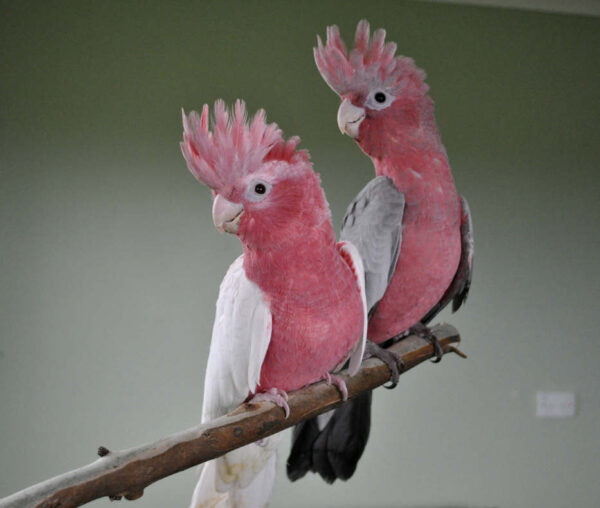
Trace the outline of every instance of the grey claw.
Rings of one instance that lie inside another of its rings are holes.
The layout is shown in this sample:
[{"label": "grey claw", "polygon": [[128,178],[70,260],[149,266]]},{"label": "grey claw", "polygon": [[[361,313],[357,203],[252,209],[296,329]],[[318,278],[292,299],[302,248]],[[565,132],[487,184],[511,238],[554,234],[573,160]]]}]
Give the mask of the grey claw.
[{"label": "grey claw", "polygon": [[431,341],[435,354],[435,358],[431,359],[432,364],[433,363],[438,363],[441,361],[443,354],[444,354],[443,349],[439,341],[433,334],[429,340]]},{"label": "grey claw", "polygon": [[414,334],[424,339],[429,341],[432,345],[434,350],[435,357],[431,359],[431,363],[439,363],[441,360],[444,353],[441,345],[439,341],[435,336],[429,327],[420,322],[410,328],[410,333]]},{"label": "grey claw", "polygon": [[396,387],[398,383],[400,372],[404,369],[405,365],[401,357],[395,353],[379,346],[371,341],[367,341],[366,348],[366,353],[383,361],[388,367],[390,371],[390,384],[383,385],[386,389],[392,389]]}]

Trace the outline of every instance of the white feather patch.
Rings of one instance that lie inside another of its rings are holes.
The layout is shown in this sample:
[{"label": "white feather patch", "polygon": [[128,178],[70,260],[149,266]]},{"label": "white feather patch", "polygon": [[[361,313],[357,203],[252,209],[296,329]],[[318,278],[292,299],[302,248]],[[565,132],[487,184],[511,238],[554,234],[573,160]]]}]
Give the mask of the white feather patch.
[{"label": "white feather patch", "polygon": [[359,286],[363,307],[363,332],[362,339],[357,344],[351,355],[348,370],[351,376],[355,375],[359,370],[363,357],[366,345],[368,322],[368,312],[366,298],[364,264],[357,248],[350,241],[344,241],[339,243],[341,251],[347,254],[350,258],[351,262],[350,267],[355,275]]},{"label": "white feather patch", "polygon": [[243,256],[239,256],[231,265],[221,284],[216,307],[216,313],[205,379],[202,421],[209,421],[230,411],[243,402],[249,394],[254,392],[259,381],[261,369],[271,337],[271,313],[260,288],[246,277],[243,267]]},{"label": "white feather patch", "polygon": [[[262,365],[270,342],[272,327],[272,316],[261,289],[246,277],[243,267],[243,255],[232,263],[221,284],[216,306],[216,312],[205,379],[202,421],[205,422],[226,414],[244,401],[250,393],[254,393],[259,382]],[[192,498],[191,507],[233,508],[263,506],[268,502],[275,478],[276,447],[281,437],[276,435],[265,439],[261,444],[251,444],[228,453],[205,464]]]}]

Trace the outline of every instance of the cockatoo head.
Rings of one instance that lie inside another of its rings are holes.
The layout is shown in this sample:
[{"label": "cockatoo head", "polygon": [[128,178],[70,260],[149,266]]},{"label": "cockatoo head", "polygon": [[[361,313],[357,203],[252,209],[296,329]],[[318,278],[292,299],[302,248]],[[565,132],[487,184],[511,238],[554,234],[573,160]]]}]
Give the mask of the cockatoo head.
[{"label": "cockatoo head", "polygon": [[376,29],[371,39],[369,24],[366,20],[361,20],[356,29],[355,46],[349,53],[340,35],[338,27],[334,25],[327,28],[327,37],[325,46],[318,35],[314,56],[317,67],[327,83],[342,99],[337,116],[338,125],[341,131],[355,139],[367,154],[375,157],[380,156],[383,149],[382,143],[389,141],[382,133],[395,133],[404,126],[417,124],[420,120],[419,115],[422,100],[426,95],[429,87],[424,83],[425,73],[416,67],[412,59],[401,56],[395,56],[396,46],[395,42],[385,42],[386,33],[384,29]]},{"label": "cockatoo head", "polygon": [[284,141],[282,132],[275,123],[267,124],[264,110],[259,110],[249,122],[244,101],[238,100],[230,112],[222,100],[216,100],[213,119],[209,122],[209,107],[205,103],[201,115],[195,112],[183,116],[184,133],[181,148],[189,169],[194,176],[214,191],[213,219],[217,229],[237,235],[254,243],[276,238],[280,241],[299,227],[323,223],[323,213],[330,220],[329,209],[321,188],[318,175],[313,171],[308,152],[304,150],[295,150],[300,139],[296,136]]}]

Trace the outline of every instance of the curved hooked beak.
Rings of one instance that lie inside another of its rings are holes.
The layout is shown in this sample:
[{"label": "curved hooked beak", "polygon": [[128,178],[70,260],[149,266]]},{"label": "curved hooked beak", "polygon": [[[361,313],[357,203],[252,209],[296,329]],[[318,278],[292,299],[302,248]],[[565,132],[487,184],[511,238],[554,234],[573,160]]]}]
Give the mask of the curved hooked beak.
[{"label": "curved hooked beak", "polygon": [[346,134],[355,139],[358,137],[359,127],[365,116],[365,112],[364,108],[354,106],[348,99],[344,98],[338,110],[337,117],[338,126],[342,134]]},{"label": "curved hooked beak", "polygon": [[213,221],[217,229],[222,232],[237,234],[240,219],[244,211],[243,203],[234,203],[229,201],[219,194],[217,194],[214,199],[212,211]]}]

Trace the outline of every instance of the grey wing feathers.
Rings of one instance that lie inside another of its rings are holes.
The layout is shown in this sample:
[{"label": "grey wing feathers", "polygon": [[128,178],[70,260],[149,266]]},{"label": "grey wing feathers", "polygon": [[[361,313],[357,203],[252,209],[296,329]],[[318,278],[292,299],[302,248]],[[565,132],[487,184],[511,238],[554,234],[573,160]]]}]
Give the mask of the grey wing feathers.
[{"label": "grey wing feathers", "polygon": [[472,221],[469,207],[465,198],[461,196],[462,209],[461,226],[461,256],[456,274],[451,284],[440,301],[432,308],[422,320],[425,325],[431,320],[452,301],[452,311],[456,312],[466,300],[468,295],[471,283],[473,269],[474,239]]},{"label": "grey wing feathers", "polygon": [[474,242],[474,237],[471,213],[467,202],[465,198],[461,196],[462,208],[461,239],[462,250],[461,261],[464,257],[464,262],[460,263],[457,273],[457,278],[461,278],[462,282],[459,290],[453,299],[452,310],[455,313],[467,299],[471,283],[473,270]]},{"label": "grey wing feathers", "polygon": [[368,183],[349,206],[341,228],[340,237],[341,241],[350,241],[356,246],[362,258],[365,270],[367,308],[371,310],[383,295],[394,272],[399,255],[402,238],[402,222],[405,204],[404,194],[398,191],[390,178],[383,176],[379,176]]}]

